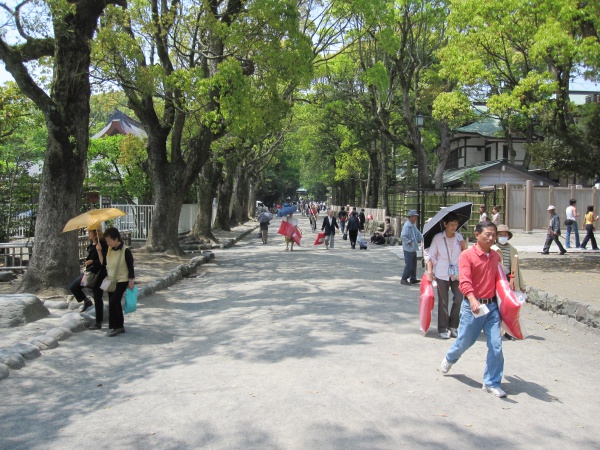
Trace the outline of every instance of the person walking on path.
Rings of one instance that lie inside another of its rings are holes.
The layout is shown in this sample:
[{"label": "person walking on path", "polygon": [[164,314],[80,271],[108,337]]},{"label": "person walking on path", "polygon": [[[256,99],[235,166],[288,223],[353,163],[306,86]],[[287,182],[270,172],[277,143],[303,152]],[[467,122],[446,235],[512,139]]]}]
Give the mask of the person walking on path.
[{"label": "person walking on path", "polygon": [[[497,251],[501,257],[503,269],[509,283],[510,287],[513,291],[518,291],[525,292],[526,288],[519,265],[518,253],[517,249],[508,242],[513,236],[513,235],[508,226],[502,224],[497,227],[497,245],[492,246],[492,249]],[[510,340],[516,339],[506,332],[505,337]]]},{"label": "person walking on path", "polygon": [[329,210],[328,216],[324,218],[322,225],[321,231],[325,231],[325,246],[327,250],[334,248],[334,244],[335,228],[339,228],[337,221],[333,214],[333,210]]},{"label": "person walking on path", "polygon": [[338,214],[338,217],[340,228],[341,233],[344,234],[345,226],[345,224],[348,218],[348,212],[346,211],[344,206],[342,206],[341,209]]},{"label": "person walking on path", "polygon": [[[109,247],[105,263],[109,279],[116,280],[116,286],[114,292],[108,292],[109,302],[109,330],[105,336],[113,337],[125,332],[124,323],[124,316],[121,301],[124,294],[127,288],[133,289],[135,280],[134,267],[134,260],[130,249],[124,246],[119,230],[113,227],[107,229],[104,234],[107,243]],[[103,258],[100,259],[104,263]]]},{"label": "person walking on path", "polygon": [[355,249],[359,228],[359,223],[358,214],[354,209],[350,215],[347,222],[347,228],[351,249]]},{"label": "person walking on path", "polygon": [[584,218],[584,226],[587,234],[581,244],[581,248],[585,250],[589,239],[591,242],[593,250],[598,250],[597,243],[594,234],[595,227],[593,222],[598,221],[599,217],[594,215],[593,211],[595,207],[591,205],[587,207],[587,211]]},{"label": "person walking on path", "polygon": [[451,367],[459,360],[463,353],[475,343],[483,330],[486,336],[488,350],[484,372],[482,390],[501,398],[507,397],[505,393],[500,386],[503,374],[504,361],[500,328],[500,316],[496,296],[496,283],[501,276],[497,266],[502,262],[499,254],[491,248],[496,239],[496,226],[492,222],[486,221],[477,224],[475,229],[476,245],[465,251],[460,256],[459,265],[460,279],[459,288],[466,298],[462,303],[460,317],[460,325],[458,329],[458,336],[442,361],[440,369],[443,374],[447,374]]},{"label": "person walking on path", "polygon": [[[456,338],[458,334],[459,316],[463,296],[459,289],[459,272],[458,268],[460,255],[466,248],[466,243],[462,235],[456,232],[459,225],[459,216],[450,212],[442,222],[445,230],[435,235],[429,248],[427,260],[427,276],[430,281],[436,280],[438,295],[438,334],[443,339],[448,339],[452,336]],[[450,315],[448,311],[449,300],[449,289],[454,294]]]},{"label": "person walking on path", "polygon": [[[286,216],[283,220],[289,223],[292,227],[297,228],[299,223],[298,219],[293,217],[293,213],[291,213]],[[291,233],[290,236],[285,236],[285,240],[286,246],[285,251],[293,251],[294,244],[295,242],[291,236]],[[290,245],[291,243],[291,247],[290,249]]]},{"label": "person walking on path", "polygon": [[87,228],[91,242],[88,246],[86,259],[84,263],[85,271],[89,271],[98,275],[93,287],[87,287],[92,290],[94,301],[93,303],[85,294],[81,283],[85,272],[79,275],[71,284],[70,290],[78,302],[84,302],[79,311],[85,311],[94,304],[96,316],[96,324],[91,327],[93,329],[101,329],[101,325],[103,321],[103,298],[104,291],[99,287],[106,276],[106,269],[101,261],[100,256],[106,257],[108,246],[103,237],[100,223]]},{"label": "person walking on path", "polygon": [[567,253],[565,249],[559,240],[560,233],[560,217],[556,214],[554,205],[550,205],[547,210],[550,216],[548,231],[545,243],[543,249],[542,254],[549,254],[549,250],[552,242],[554,241],[558,247],[561,255]]},{"label": "person walking on path", "polygon": [[263,245],[266,245],[267,243],[268,235],[268,231],[269,223],[271,222],[260,222],[260,228]]},{"label": "person walking on path", "polygon": [[566,209],[566,215],[565,224],[566,228],[565,247],[567,248],[571,248],[570,241],[571,232],[575,233],[575,247],[580,249],[580,241],[578,229],[577,218],[579,215],[576,209],[576,200],[571,198],[570,204]]},{"label": "person walking on path", "polygon": [[423,241],[423,236],[416,226],[415,224],[419,215],[416,210],[410,210],[408,213],[408,218],[403,227],[401,237],[405,262],[405,266],[401,280],[401,284],[406,285],[415,284],[421,281],[416,278],[417,257],[418,243]]}]

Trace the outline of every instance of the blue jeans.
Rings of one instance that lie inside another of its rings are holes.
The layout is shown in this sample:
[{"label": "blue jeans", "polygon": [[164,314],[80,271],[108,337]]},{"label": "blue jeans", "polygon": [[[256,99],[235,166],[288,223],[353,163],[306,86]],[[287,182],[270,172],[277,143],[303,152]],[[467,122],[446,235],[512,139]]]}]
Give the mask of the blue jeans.
[{"label": "blue jeans", "polygon": [[340,227],[340,230],[342,234],[344,233],[345,225],[345,221],[341,221],[340,219],[339,223]]},{"label": "blue jeans", "polygon": [[469,302],[465,299],[462,303],[460,314],[460,323],[458,331],[458,336],[454,343],[446,355],[447,361],[453,364],[457,362],[464,352],[475,343],[483,329],[486,335],[488,351],[487,356],[483,379],[484,386],[499,387],[502,379],[504,362],[501,338],[500,317],[497,303],[492,303],[486,306],[489,308],[489,313],[483,316],[477,318],[473,316]]},{"label": "blue jeans", "polygon": [[566,225],[566,229],[565,246],[566,248],[570,248],[570,237],[572,231],[575,235],[575,245],[578,249],[580,246],[580,242],[578,228],[577,222],[575,222],[571,225]]},{"label": "blue jeans", "polygon": [[416,279],[417,257],[417,252],[404,251],[405,266],[403,271],[402,280],[408,280],[410,276],[410,281],[415,283]]}]

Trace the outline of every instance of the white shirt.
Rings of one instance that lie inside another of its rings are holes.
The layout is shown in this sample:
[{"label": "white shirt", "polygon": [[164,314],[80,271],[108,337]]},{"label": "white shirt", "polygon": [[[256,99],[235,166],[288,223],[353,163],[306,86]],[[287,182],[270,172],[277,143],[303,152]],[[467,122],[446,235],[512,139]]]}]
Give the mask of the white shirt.
[{"label": "white shirt", "polygon": [[566,219],[576,221],[576,220],[574,213],[574,209],[575,209],[571,204],[570,206],[566,208]]},{"label": "white shirt", "polygon": [[[439,279],[449,281],[448,271],[450,263],[458,266],[458,264],[461,252],[460,242],[465,240],[464,238],[460,233],[456,232],[454,238],[446,238],[446,231],[436,234],[433,238],[429,250],[428,258],[432,261],[434,276]],[[448,252],[444,241],[445,237],[448,245]],[[450,260],[448,259],[448,255],[450,255]]]}]

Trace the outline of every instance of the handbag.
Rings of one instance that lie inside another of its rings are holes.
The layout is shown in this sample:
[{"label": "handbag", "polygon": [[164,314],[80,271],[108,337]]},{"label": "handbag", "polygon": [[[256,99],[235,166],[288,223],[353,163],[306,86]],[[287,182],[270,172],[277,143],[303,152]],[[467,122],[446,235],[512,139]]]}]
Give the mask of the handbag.
[{"label": "handbag", "polygon": [[126,314],[131,313],[136,311],[137,307],[137,301],[138,287],[135,285],[133,290],[127,288],[125,295],[125,306],[124,311]]},{"label": "handbag", "polygon": [[83,272],[83,276],[81,280],[81,286],[85,287],[92,288],[95,286],[99,274],[87,270]]},{"label": "handbag", "polygon": [[[114,292],[116,288],[117,282],[116,277],[115,279],[109,278],[111,277],[106,277],[103,281],[100,287],[103,291],[111,293]],[[120,264],[122,259],[124,259],[125,251],[126,247],[123,246],[122,250],[122,254],[118,260],[115,269],[115,277],[118,273]]]},{"label": "handbag", "polygon": [[348,238],[348,237],[347,233],[344,233],[342,237],[344,239],[342,240],[347,240]]},{"label": "handbag", "polygon": [[564,225],[567,226],[573,225],[574,222],[575,224],[575,221],[570,219],[566,219],[564,222]]},{"label": "handbag", "polygon": [[[448,270],[448,275],[451,281],[455,281],[458,280],[459,276],[459,267],[451,263],[451,259],[448,246],[447,244],[446,237],[444,237],[444,242],[446,247],[448,258],[449,265]],[[453,248],[453,252],[454,254],[454,250]]]}]

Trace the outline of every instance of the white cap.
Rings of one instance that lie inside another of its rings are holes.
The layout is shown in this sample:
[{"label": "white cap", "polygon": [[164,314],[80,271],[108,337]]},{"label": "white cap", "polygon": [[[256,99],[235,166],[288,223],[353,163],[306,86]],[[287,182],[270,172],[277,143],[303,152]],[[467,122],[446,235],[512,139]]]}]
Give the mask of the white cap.
[{"label": "white cap", "polygon": [[549,207],[547,209],[548,211],[553,210],[555,210],[555,206],[553,205],[549,205]]}]

